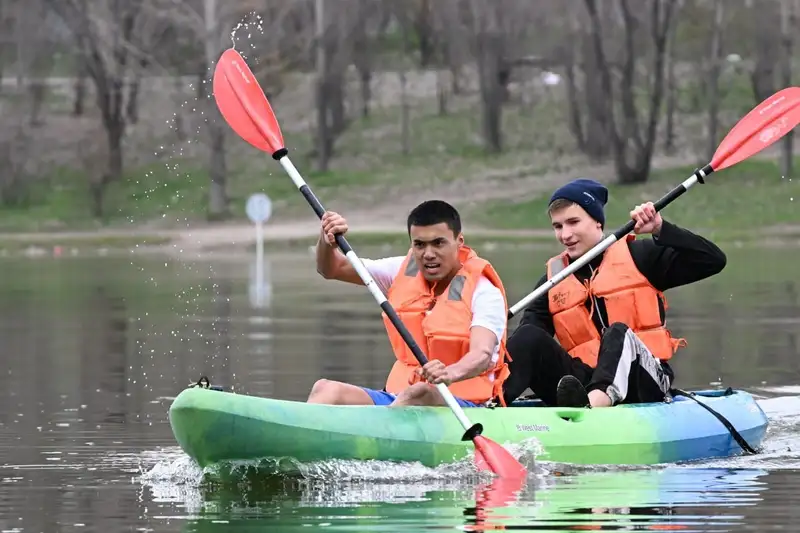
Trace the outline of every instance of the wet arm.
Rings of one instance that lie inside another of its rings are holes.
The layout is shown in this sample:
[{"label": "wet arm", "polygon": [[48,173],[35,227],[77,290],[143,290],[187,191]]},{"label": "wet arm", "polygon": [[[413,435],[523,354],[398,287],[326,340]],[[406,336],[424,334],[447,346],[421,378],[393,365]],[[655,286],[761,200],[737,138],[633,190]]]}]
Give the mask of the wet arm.
[{"label": "wet arm", "polygon": [[473,326],[470,331],[470,346],[469,351],[461,360],[449,366],[450,375],[453,382],[465,380],[479,375],[485,372],[490,368],[492,356],[497,345],[498,341],[496,334],[491,330],[481,326]]},{"label": "wet arm", "polygon": [[320,234],[316,247],[316,261],[317,271],[324,279],[333,279],[359,285],[364,285],[363,281],[345,256],[339,251],[338,247],[329,245]]}]

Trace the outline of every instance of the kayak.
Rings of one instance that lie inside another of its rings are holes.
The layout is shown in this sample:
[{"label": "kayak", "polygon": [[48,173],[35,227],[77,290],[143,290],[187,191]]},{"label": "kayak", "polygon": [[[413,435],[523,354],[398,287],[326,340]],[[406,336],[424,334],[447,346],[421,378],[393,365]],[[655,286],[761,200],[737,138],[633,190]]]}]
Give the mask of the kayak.
[{"label": "kayak", "polygon": [[[463,430],[450,410],[444,407],[333,406],[266,398],[195,387],[183,390],[174,400],[169,409],[169,422],[179,447],[201,467],[225,462],[267,459],[292,459],[297,462],[308,463],[336,459],[418,462],[430,467],[458,461],[474,452],[471,441],[462,441]],[[642,465],[691,461],[741,455],[743,450],[725,426],[698,402],[702,402],[727,419],[752,448],[758,449],[766,433],[769,420],[754,398],[748,392],[728,389],[696,391],[697,400],[677,394],[671,402],[623,405],[596,409],[545,407],[539,400],[519,400],[504,408],[469,408],[465,410],[472,423],[482,423],[485,436],[503,445],[525,444],[535,438],[536,460],[576,464]]]}]

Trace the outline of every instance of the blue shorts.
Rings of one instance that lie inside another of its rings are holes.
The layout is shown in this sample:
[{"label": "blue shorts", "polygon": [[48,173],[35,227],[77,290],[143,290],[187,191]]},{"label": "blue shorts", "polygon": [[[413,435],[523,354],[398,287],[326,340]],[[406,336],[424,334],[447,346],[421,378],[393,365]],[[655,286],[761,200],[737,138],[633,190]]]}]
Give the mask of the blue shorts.
[{"label": "blue shorts", "polygon": [[[396,395],[382,390],[377,390],[364,387],[361,387],[370,397],[376,406],[384,406],[389,405],[396,399]],[[462,407],[478,407],[480,406],[472,402],[455,397],[458,404]]]}]

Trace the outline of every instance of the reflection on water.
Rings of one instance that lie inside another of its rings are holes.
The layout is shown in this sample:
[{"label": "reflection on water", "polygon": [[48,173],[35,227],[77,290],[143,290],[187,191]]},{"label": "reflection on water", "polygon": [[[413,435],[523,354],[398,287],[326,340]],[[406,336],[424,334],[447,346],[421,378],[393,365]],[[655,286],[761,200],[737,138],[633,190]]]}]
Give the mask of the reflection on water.
[{"label": "reflection on water", "polygon": [[[543,464],[519,491],[451,475],[397,466],[406,479],[342,481],[348,472],[338,467],[336,476],[289,481],[246,476],[222,483],[195,470],[176,447],[165,415],[171,398],[201,374],[240,392],[302,401],[319,376],[381,387],[392,360],[378,309],[364,288],[322,281],[314,271],[313,258],[304,254],[266,256],[260,277],[252,257],[186,262],[155,258],[4,260],[0,288],[0,338],[4,363],[0,370],[0,531],[180,531],[249,529],[286,531],[308,525],[359,531],[441,529],[577,530],[597,526],[612,530],[673,526],[684,531],[755,529],[793,523],[799,485],[798,402],[780,400],[769,407],[773,421],[764,455],[702,465],[638,471],[593,471]],[[682,387],[703,387],[719,382],[770,397],[799,393],[775,387],[799,385],[800,291],[786,253],[731,252],[725,274],[692,287],[669,291],[670,327],[690,342],[674,363]],[[532,289],[548,253],[489,254],[503,276],[512,303]],[[385,476],[392,468],[382,465],[374,470]],[[756,269],[755,259],[774,266]]]},{"label": "reflection on water", "polygon": [[190,485],[176,492],[172,483],[159,484],[157,475],[146,480],[155,500],[185,504],[189,523],[183,531],[223,531],[221,523],[238,531],[253,531],[279,524],[286,531],[309,527],[329,526],[351,531],[438,529],[457,529],[473,531],[500,529],[551,531],[593,529],[614,530],[675,528],[684,531],[728,531],[755,522],[764,527],[784,523],[789,512],[780,510],[784,503],[794,502],[796,497],[776,494],[789,475],[753,468],[669,468],[634,471],[599,472],[588,470],[559,475],[558,468],[544,469],[540,466],[535,474],[521,482],[503,480],[481,481],[459,478],[429,481],[342,481],[334,479],[289,480],[256,478],[229,485]]}]

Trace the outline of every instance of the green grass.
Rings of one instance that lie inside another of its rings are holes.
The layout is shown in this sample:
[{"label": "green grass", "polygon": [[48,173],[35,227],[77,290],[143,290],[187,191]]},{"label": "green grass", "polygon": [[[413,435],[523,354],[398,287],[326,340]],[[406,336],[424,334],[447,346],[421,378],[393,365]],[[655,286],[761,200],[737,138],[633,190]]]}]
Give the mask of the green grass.
[{"label": "green grass", "polygon": [[[402,153],[400,108],[375,109],[368,118],[354,120],[336,143],[335,156],[327,172],[318,172],[311,154],[312,138],[306,132],[285,134],[292,160],[324,204],[337,201],[350,202],[369,201],[376,196],[390,194],[394,188],[412,188],[524,167],[529,171],[552,169],[552,157],[535,157],[571,142],[563,118],[564,106],[542,104],[524,108],[512,103],[505,110],[503,119],[504,153],[490,156],[484,151],[480,135],[480,118],[470,100],[453,98],[449,115],[439,116],[435,104],[429,101],[414,101],[411,112],[410,156]],[[206,160],[172,157],[167,160],[125,170],[123,179],[108,186],[106,201],[106,221],[96,221],[91,216],[91,199],[86,177],[74,168],[61,168],[33,182],[29,204],[18,207],[0,207],[0,231],[14,231],[93,228],[103,225],[117,226],[156,221],[174,225],[205,218],[207,207],[208,173]],[[273,199],[276,216],[309,209],[291,181],[279,165],[232,134],[228,143],[227,163],[229,168],[227,188],[233,218],[245,220],[244,205],[249,194],[264,192]],[[545,133],[533,135],[545,123],[563,124],[563,128],[548,128]]]},{"label": "green grass", "polygon": [[[664,217],[682,226],[702,231],[713,238],[741,238],[756,229],[785,224],[794,225],[800,220],[800,181],[782,177],[777,163],[769,160],[748,160],[710,176],[704,184],[697,184],[662,212]],[[688,167],[654,171],[649,181],[644,184],[627,186],[613,185],[609,186],[609,202],[606,208],[607,230],[612,231],[627,222],[632,207],[647,201],[655,201],[692,174],[695,167]],[[491,228],[514,229],[545,229],[551,225],[546,210],[549,197],[539,197],[534,199],[518,202],[488,202],[476,208],[469,216],[476,216],[476,222]],[[800,168],[800,158],[796,158],[794,168]]]}]

